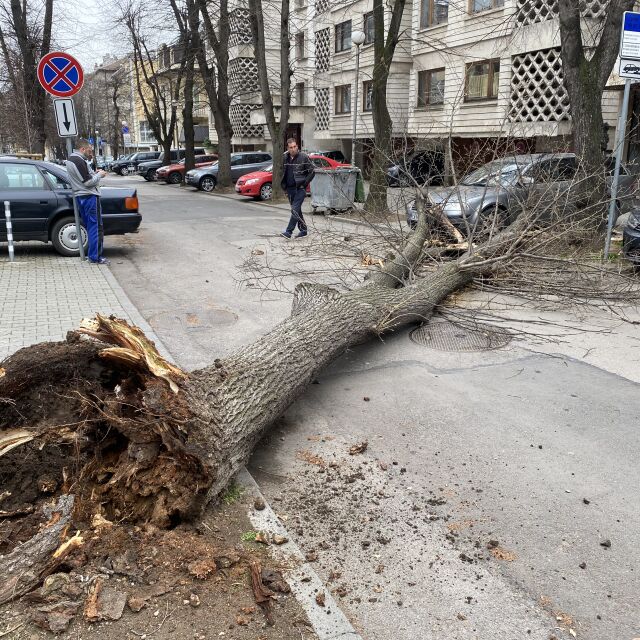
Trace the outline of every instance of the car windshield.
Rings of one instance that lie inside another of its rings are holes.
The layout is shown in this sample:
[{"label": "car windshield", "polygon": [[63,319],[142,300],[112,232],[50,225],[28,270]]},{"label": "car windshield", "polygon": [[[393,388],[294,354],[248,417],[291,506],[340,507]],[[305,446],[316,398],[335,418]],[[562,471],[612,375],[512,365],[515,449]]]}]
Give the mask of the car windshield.
[{"label": "car windshield", "polygon": [[465,186],[509,186],[515,184],[523,169],[521,165],[516,164],[513,160],[501,160],[488,163],[464,177],[461,184]]}]

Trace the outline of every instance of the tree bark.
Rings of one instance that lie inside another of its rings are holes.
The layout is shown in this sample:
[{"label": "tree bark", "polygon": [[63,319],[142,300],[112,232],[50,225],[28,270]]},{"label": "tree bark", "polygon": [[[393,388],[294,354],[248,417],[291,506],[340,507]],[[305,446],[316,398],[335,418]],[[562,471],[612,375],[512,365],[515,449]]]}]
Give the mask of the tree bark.
[{"label": "tree bark", "polygon": [[232,185],[230,163],[233,131],[230,119],[230,99],[228,83],[229,44],[230,30],[228,7],[228,0],[220,0],[218,8],[219,16],[217,33],[209,13],[206,0],[196,0],[197,7],[203,20],[204,29],[208,43],[215,56],[215,72],[207,60],[205,48],[195,24],[197,17],[190,14],[192,36],[195,40],[194,47],[196,52],[198,65],[202,76],[210,107],[214,117],[214,123],[218,138],[218,166],[217,189],[230,189]]},{"label": "tree bark", "polygon": [[275,84],[267,64],[267,51],[262,0],[248,0],[255,58],[257,62],[259,81],[265,117],[272,142],[273,169],[272,174],[273,200],[285,199],[280,187],[283,174],[283,163],[282,158],[284,153],[285,139],[289,119],[291,92],[290,41],[289,27],[290,7],[290,0],[281,0],[279,38],[280,76],[275,83],[280,101],[280,114],[277,118],[272,86]]},{"label": "tree bark", "polygon": [[393,6],[388,33],[385,37],[385,5],[383,0],[374,0],[373,6],[374,26],[374,65],[372,77],[372,114],[375,138],[375,143],[370,181],[370,188],[365,205],[365,210],[375,213],[387,211],[387,181],[386,168],[391,157],[393,124],[388,109],[386,92],[390,68],[398,41],[405,4],[405,0],[396,0]]},{"label": "tree bark", "polygon": [[185,139],[185,172],[195,168],[195,154],[194,150],[195,144],[195,137],[193,111],[194,107],[193,97],[194,87],[194,60],[193,53],[189,47],[187,65],[185,75],[184,93],[183,124]]},{"label": "tree bark", "polygon": [[569,0],[558,0],[559,16],[564,83],[570,98],[574,149],[578,158],[582,180],[581,208],[589,215],[606,200],[605,173],[603,167],[604,152],[606,148],[602,106],[602,96],[617,56],[623,12],[633,9],[634,0],[610,0],[607,10],[606,17],[600,26],[599,38],[591,57],[587,57],[587,44],[583,40],[582,21],[579,3]]}]

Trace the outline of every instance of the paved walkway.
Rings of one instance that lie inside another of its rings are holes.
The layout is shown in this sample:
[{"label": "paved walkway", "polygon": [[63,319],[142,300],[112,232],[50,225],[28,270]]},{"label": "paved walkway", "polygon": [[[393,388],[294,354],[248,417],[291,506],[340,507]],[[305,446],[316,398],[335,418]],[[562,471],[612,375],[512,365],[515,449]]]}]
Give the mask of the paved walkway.
[{"label": "paved walkway", "polygon": [[6,243],[0,243],[0,354],[1,360],[22,347],[40,342],[64,339],[68,330],[77,328],[81,319],[100,313],[106,315],[114,315],[132,322],[140,327],[155,341],[163,355],[168,355],[149,326],[133,305],[107,266],[91,265],[76,258],[63,258],[54,253],[52,248],[39,243],[20,243],[16,245],[16,262],[10,263],[6,254]]}]

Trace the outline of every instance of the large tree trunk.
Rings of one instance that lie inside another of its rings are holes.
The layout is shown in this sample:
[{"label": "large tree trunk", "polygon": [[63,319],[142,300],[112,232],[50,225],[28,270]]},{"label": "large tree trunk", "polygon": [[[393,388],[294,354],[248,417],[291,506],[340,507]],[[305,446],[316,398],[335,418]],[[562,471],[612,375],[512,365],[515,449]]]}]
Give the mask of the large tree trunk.
[{"label": "large tree trunk", "polygon": [[281,0],[280,13],[279,45],[280,65],[280,78],[275,83],[280,101],[280,113],[277,117],[272,87],[274,86],[273,73],[269,68],[267,62],[267,51],[262,0],[249,0],[248,4],[253,37],[254,53],[257,63],[259,81],[265,116],[272,142],[273,169],[272,174],[273,200],[285,200],[285,195],[280,188],[283,175],[283,160],[284,146],[289,117],[291,92],[290,43],[289,25],[290,7],[290,0]]},{"label": "large tree trunk", "polygon": [[194,150],[195,142],[195,137],[193,111],[194,105],[193,99],[194,83],[194,58],[190,49],[187,54],[189,57],[185,73],[184,96],[184,107],[182,112],[183,118],[183,124],[185,139],[185,172],[195,168],[195,154]]},{"label": "large tree trunk", "polygon": [[215,9],[218,14],[218,29],[216,30],[207,7],[207,0],[195,0],[199,12],[203,19],[204,28],[209,46],[214,53],[216,62],[214,71],[207,60],[205,48],[196,26],[197,18],[190,10],[190,30],[195,41],[194,46],[199,67],[214,118],[214,123],[218,139],[218,161],[217,190],[229,190],[232,186],[230,160],[232,146],[231,141],[233,134],[230,118],[230,97],[228,87],[229,38],[230,30],[227,0],[220,0]]},{"label": "large tree trunk", "polygon": [[[602,212],[607,198],[603,162],[606,145],[602,109],[602,96],[617,56],[623,12],[633,8],[634,0],[610,0],[606,15],[601,25],[595,43],[584,43],[580,3],[569,0],[558,0],[564,83],[570,98],[574,149],[579,160],[582,179],[579,183],[580,193],[580,209],[586,219],[593,220],[594,214],[603,222],[605,217],[598,214]],[[594,47],[592,56],[587,56],[587,48]],[[591,26],[591,32],[596,30]]]},{"label": "large tree trunk", "polygon": [[[370,188],[365,205],[365,211],[378,213],[387,211],[387,179],[386,170],[392,153],[392,134],[393,124],[387,107],[387,85],[391,64],[398,41],[405,4],[405,0],[397,0],[393,6],[389,29],[385,35],[385,5],[382,0],[374,0],[373,6],[374,24],[374,65],[372,77],[372,87],[373,119],[375,142],[370,181]],[[360,89],[355,86],[355,92]]]}]

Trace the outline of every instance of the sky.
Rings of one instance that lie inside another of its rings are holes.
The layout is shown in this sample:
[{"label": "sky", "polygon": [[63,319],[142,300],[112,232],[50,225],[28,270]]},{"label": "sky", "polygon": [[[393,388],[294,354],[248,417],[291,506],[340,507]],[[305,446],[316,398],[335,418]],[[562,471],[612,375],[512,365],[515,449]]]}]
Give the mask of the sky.
[{"label": "sky", "polygon": [[104,56],[108,54],[119,56],[127,49],[127,44],[114,27],[108,7],[109,3],[102,0],[57,0],[54,5],[55,19],[54,33],[56,41],[59,47],[75,56],[80,62],[86,72],[91,72],[95,64],[101,62]]}]

